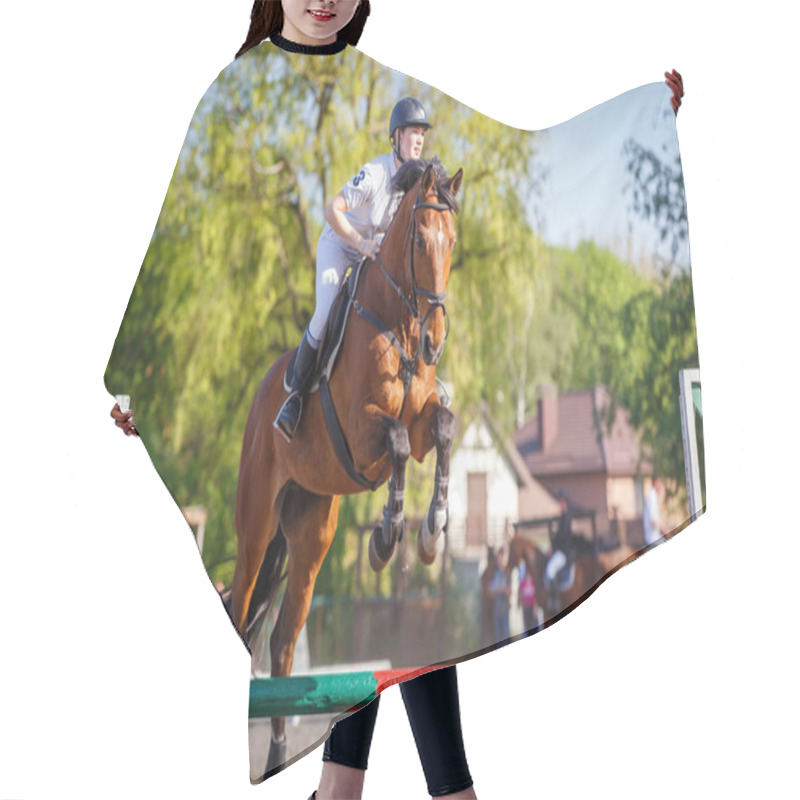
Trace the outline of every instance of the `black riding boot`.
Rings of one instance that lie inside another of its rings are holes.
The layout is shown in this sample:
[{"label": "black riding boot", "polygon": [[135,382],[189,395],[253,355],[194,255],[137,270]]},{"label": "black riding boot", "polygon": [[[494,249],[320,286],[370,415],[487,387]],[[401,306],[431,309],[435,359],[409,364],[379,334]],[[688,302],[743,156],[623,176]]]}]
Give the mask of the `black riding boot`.
[{"label": "black riding boot", "polygon": [[316,365],[318,352],[310,344],[308,340],[308,334],[306,331],[300,343],[295,361],[289,396],[281,408],[273,424],[284,436],[287,440],[291,440],[300,420],[304,397],[310,387]]}]

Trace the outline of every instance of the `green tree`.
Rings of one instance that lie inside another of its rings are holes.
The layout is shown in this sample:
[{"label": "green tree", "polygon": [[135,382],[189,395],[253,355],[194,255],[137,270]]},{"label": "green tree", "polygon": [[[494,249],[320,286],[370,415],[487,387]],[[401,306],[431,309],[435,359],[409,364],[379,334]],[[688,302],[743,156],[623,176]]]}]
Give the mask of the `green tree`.
[{"label": "green tree", "polygon": [[[222,72],[204,96],[193,118],[109,364],[107,382],[112,391],[130,393],[149,453],[179,505],[202,504],[210,511],[203,557],[213,579],[228,583],[236,554],[233,515],[241,437],[252,398],[266,370],[280,354],[297,343],[314,307],[315,245],[322,227],[324,207],[363,163],[388,150],[387,120],[395,101],[408,93],[422,97],[436,123],[427,154],[438,153],[451,172],[463,164],[466,172],[465,211],[458,223],[461,238],[451,290],[461,332],[478,323],[480,306],[493,305],[500,288],[489,277],[499,259],[517,287],[530,263],[522,243],[532,241],[520,196],[528,187],[523,168],[533,152],[533,136],[498,124],[442,95],[355,52],[342,59],[295,59],[272,48],[255,48]],[[410,515],[421,516],[429,500],[432,463],[410,477],[407,500]],[[370,515],[380,517],[382,496],[349,499],[343,506],[343,525],[350,526]],[[353,558],[344,544],[335,544],[324,580],[337,581]],[[458,358],[451,371],[451,380],[465,385],[464,397],[480,398],[482,379],[475,386]],[[493,349],[482,349],[478,367],[493,366]],[[499,375],[488,378],[488,385],[499,384]]]},{"label": "green tree", "polygon": [[[673,277],[666,273],[651,287],[630,299],[621,312],[623,340],[612,370],[608,372],[607,383],[611,390],[615,405],[609,410],[609,421],[613,419],[614,407],[619,404],[629,411],[631,424],[639,431],[657,473],[670,479],[682,487],[684,483],[684,458],[681,434],[678,375],[680,370],[698,366],[697,344],[691,278],[687,271]],[[702,454],[702,425],[699,446]]]}]

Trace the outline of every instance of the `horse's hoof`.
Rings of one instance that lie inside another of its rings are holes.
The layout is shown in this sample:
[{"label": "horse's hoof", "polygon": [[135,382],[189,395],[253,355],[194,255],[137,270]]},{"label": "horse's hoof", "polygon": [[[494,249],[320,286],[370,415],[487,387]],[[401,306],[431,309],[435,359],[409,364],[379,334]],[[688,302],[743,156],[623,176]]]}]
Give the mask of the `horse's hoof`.
[{"label": "horse's hoof", "polygon": [[282,769],[285,765],[287,753],[287,739],[285,735],[281,740],[277,741],[271,737],[266,768],[266,773],[269,774],[274,771]]},{"label": "horse's hoof", "polygon": [[431,537],[427,529],[427,515],[421,526],[417,540],[417,552],[418,558],[425,566],[429,566],[434,563],[436,556],[436,552],[435,547],[432,547],[430,553],[426,548],[426,541]]},{"label": "horse's hoof", "polygon": [[440,533],[435,535],[431,533],[429,522],[430,513],[424,516],[417,539],[417,552],[419,560],[425,565],[429,566],[433,564],[436,558],[436,546],[439,536],[447,529],[448,515],[447,509],[434,511],[435,516],[434,521],[435,526],[434,530],[438,529]]},{"label": "horse's hoof", "polygon": [[369,545],[369,559],[372,569],[376,572],[381,572],[386,566],[394,553],[395,547],[394,539],[388,547],[384,544],[382,533],[382,526],[376,526],[371,535]]}]

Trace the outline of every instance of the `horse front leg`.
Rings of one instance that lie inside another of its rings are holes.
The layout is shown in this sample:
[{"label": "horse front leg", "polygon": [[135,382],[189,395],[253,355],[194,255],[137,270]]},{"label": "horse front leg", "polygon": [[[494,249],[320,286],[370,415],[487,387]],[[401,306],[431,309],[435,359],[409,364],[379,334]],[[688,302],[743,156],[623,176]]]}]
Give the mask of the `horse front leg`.
[{"label": "horse front leg", "polygon": [[[433,497],[428,510],[421,524],[417,542],[418,555],[423,564],[430,565],[435,560],[437,543],[442,533],[446,531],[448,519],[448,493],[450,470],[450,462],[455,429],[455,417],[450,410],[441,405],[437,396],[429,401],[424,408],[418,427],[412,433],[412,450],[416,455],[415,440],[419,437],[419,461],[432,446],[436,447],[437,457]],[[418,431],[418,437],[413,436]]]},{"label": "horse front leg", "polygon": [[383,519],[381,525],[376,526],[370,538],[369,549],[369,558],[371,566],[376,572],[382,571],[392,557],[397,543],[402,537],[404,530],[404,517],[403,513],[406,464],[411,452],[408,432],[404,425],[394,418],[386,416],[385,421],[385,446],[392,465],[392,475],[388,484],[388,498],[383,510]]}]

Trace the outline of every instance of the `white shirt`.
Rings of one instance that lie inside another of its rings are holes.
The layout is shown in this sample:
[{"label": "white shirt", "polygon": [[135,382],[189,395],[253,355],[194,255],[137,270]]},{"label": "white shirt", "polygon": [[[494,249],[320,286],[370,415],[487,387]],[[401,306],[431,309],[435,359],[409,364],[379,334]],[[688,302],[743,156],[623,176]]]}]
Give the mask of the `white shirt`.
[{"label": "white shirt", "polygon": [[650,545],[661,538],[661,533],[659,523],[659,504],[658,495],[655,487],[651,486],[646,496],[643,517],[644,536],[646,544]]},{"label": "white shirt", "polygon": [[[396,171],[394,156],[391,152],[380,156],[362,167],[341,191],[349,208],[345,215],[352,226],[361,236],[368,239],[381,238],[386,231],[402,199],[402,194],[392,192],[391,183]],[[342,243],[341,239],[326,221],[321,236]]]}]

